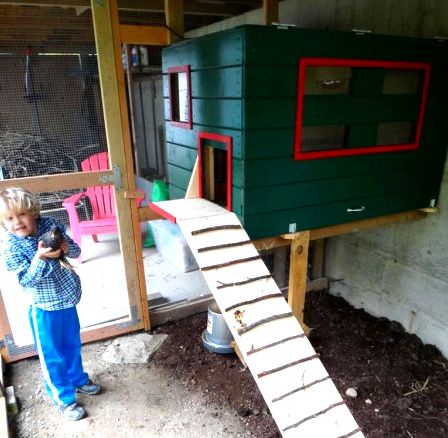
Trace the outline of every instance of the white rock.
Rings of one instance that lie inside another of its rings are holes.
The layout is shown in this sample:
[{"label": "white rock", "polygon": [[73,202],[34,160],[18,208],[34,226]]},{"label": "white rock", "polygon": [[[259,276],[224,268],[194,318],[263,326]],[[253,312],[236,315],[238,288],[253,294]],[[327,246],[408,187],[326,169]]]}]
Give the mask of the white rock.
[{"label": "white rock", "polygon": [[163,334],[153,335],[146,333],[142,333],[118,338],[111,343],[106,349],[102,356],[106,362],[119,364],[126,363],[147,363],[162,344],[168,335]]},{"label": "white rock", "polygon": [[356,398],[358,394],[356,390],[357,389],[349,387],[351,388],[347,388],[346,393],[346,395],[352,398]]},{"label": "white rock", "polygon": [[367,404],[372,404],[372,401],[370,399],[366,399],[365,402]]}]

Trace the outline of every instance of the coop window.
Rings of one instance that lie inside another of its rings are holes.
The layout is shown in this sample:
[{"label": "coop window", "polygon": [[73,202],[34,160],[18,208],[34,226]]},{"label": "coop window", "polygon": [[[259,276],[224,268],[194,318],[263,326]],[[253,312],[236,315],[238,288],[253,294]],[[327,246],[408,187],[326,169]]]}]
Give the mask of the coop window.
[{"label": "coop window", "polygon": [[169,68],[168,71],[170,100],[170,116],[171,124],[188,129],[192,129],[192,118],[191,95],[191,83],[190,66],[187,65]]},{"label": "coop window", "polygon": [[299,64],[294,154],[296,160],[378,153],[418,149],[420,141],[430,73],[430,64],[425,63],[324,58],[301,58]]},{"label": "coop window", "polygon": [[232,211],[232,137],[200,131],[198,134],[198,166],[199,188],[199,197],[207,199]]}]

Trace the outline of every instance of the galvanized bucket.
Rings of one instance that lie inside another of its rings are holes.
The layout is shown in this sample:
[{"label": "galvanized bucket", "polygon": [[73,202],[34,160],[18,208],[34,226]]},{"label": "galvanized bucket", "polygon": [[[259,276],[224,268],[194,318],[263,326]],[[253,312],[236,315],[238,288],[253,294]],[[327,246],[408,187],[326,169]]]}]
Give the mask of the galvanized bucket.
[{"label": "galvanized bucket", "polygon": [[215,301],[208,308],[207,323],[207,327],[202,334],[202,341],[204,348],[211,352],[225,354],[234,352],[231,342],[233,337],[221,312]]}]

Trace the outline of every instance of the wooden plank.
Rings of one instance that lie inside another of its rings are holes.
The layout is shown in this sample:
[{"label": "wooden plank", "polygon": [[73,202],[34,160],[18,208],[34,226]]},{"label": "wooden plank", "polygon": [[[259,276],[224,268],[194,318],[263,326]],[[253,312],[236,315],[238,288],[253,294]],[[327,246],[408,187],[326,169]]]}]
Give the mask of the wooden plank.
[{"label": "wooden plank", "polygon": [[[314,241],[315,240],[333,237],[338,235],[361,231],[362,230],[382,226],[399,222],[424,219],[427,215],[426,213],[419,210],[414,210],[412,211],[406,212],[357,221],[327,227],[323,227],[310,230],[310,240]],[[254,240],[254,244],[258,251],[269,250],[280,247],[290,245],[290,241],[287,240],[280,236],[273,236],[275,237],[270,237]]]},{"label": "wooden plank", "polygon": [[311,267],[312,271],[311,275],[312,279],[317,279],[322,277],[324,271],[323,267],[324,259],[324,249],[325,243],[324,239],[318,239],[313,241],[312,248],[312,260]]},{"label": "wooden plank", "polygon": [[144,26],[138,25],[120,24],[120,32],[121,42],[124,44],[135,44],[144,45],[163,46],[168,44],[168,31],[165,27],[159,26]]},{"label": "wooden plank", "polygon": [[8,187],[22,187],[35,193],[44,192],[52,192],[60,190],[77,189],[81,189],[94,186],[110,185],[112,182],[103,180],[105,178],[112,177],[113,173],[110,169],[105,171],[91,172],[77,172],[53,175],[46,175],[20,178],[4,180],[0,180],[0,189],[4,189]]},{"label": "wooden plank", "polygon": [[163,218],[162,216],[153,210],[149,207],[142,207],[138,209],[139,219],[140,222],[144,222]]},{"label": "wooden plank", "polygon": [[[123,195],[124,191],[135,191],[135,186],[127,111],[125,84],[124,75],[121,62],[121,45],[119,31],[118,13],[116,0],[108,2],[97,2],[92,0],[91,4],[98,58],[98,63],[103,107],[109,153],[112,165],[118,165],[121,171],[122,181],[122,188],[116,191],[117,216],[120,239],[120,246],[123,257],[130,306],[136,310],[136,320],[134,326],[130,325],[129,330],[150,327],[144,276],[140,232],[136,201],[127,199]],[[133,229],[133,233],[128,232]]]},{"label": "wooden plank", "polygon": [[357,232],[366,229],[382,226],[399,222],[414,220],[420,220],[425,218],[427,214],[418,210],[406,212],[357,221],[326,227],[318,228],[310,231],[310,239],[314,240],[326,238],[348,233]]},{"label": "wooden plank", "polygon": [[279,21],[279,15],[278,0],[263,0],[263,16],[264,20],[263,24],[266,25],[270,25],[274,23],[278,23]]},{"label": "wooden plank", "polygon": [[304,312],[306,288],[308,257],[308,252],[310,236],[310,231],[304,231],[295,235],[295,237],[291,243],[290,265],[288,295],[288,303],[296,317],[300,322],[305,331],[309,330],[304,323]]},{"label": "wooden plank", "polygon": [[199,180],[198,163],[198,159],[197,157],[192,171],[192,172],[189,184],[188,183],[187,191],[185,197],[189,199],[194,198],[198,198],[199,196]]},{"label": "wooden plank", "polygon": [[165,9],[166,25],[169,31],[168,41],[170,45],[171,44],[182,39],[184,34],[184,13],[183,0],[165,0]]},{"label": "wooden plank", "polygon": [[278,210],[270,212],[263,212],[251,215],[244,215],[244,221],[245,227],[253,240],[267,236],[281,235],[288,232],[290,223],[296,223],[296,230],[304,230],[328,227],[373,218],[386,216],[427,207],[430,199],[437,199],[437,187],[428,187],[413,191],[392,192],[363,198],[348,199],[344,201],[327,204],[316,204],[288,210]]},{"label": "wooden plank", "polygon": [[[313,436],[326,437],[343,436],[357,429],[356,423],[306,337],[266,267],[260,258],[243,263],[231,264],[203,272],[204,277],[249,368],[283,436]],[[245,241],[248,237],[235,214],[202,199],[181,200],[157,202],[158,207],[175,217],[200,267],[209,266],[211,262],[235,260],[249,256],[258,251],[245,245],[231,248],[222,246],[227,243]],[[305,232],[302,241],[296,237],[293,241],[306,246],[310,232]],[[204,252],[198,251],[205,245],[217,248]],[[288,395],[294,387],[296,391]],[[258,279],[251,282],[246,279]]]}]

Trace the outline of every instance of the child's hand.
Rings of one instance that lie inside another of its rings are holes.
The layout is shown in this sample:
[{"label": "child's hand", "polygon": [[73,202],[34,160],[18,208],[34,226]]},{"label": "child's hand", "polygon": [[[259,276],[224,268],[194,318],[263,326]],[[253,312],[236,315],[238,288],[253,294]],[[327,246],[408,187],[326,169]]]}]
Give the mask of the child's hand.
[{"label": "child's hand", "polygon": [[49,247],[44,247],[42,241],[38,241],[38,248],[36,254],[37,257],[42,260],[45,260],[45,258],[50,258],[54,259],[59,257],[61,253],[61,249],[53,250]]},{"label": "child's hand", "polygon": [[60,247],[60,249],[64,252],[62,253],[67,254],[69,251],[69,246],[68,242],[64,239]]}]

